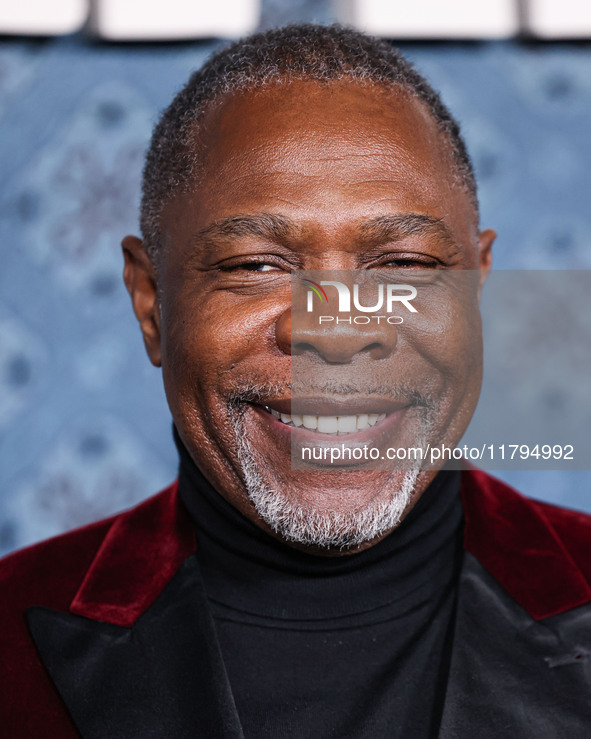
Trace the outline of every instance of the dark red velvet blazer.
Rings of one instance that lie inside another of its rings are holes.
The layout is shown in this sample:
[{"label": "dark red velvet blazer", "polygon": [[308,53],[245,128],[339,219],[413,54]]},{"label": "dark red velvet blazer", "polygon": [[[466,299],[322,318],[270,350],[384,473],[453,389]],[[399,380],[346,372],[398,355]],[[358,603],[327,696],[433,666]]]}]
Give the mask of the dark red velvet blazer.
[{"label": "dark red velvet blazer", "polygon": [[[131,627],[156,599],[196,547],[192,524],[178,496],[176,483],[132,510],[9,555],[0,562],[0,632],[1,648],[0,735],[8,737],[79,737],[66,707],[40,659],[24,613],[34,605],[125,628]],[[534,620],[549,619],[591,602],[591,517],[525,498],[500,482],[480,471],[463,472],[462,495],[465,515],[465,547],[511,599]]]}]

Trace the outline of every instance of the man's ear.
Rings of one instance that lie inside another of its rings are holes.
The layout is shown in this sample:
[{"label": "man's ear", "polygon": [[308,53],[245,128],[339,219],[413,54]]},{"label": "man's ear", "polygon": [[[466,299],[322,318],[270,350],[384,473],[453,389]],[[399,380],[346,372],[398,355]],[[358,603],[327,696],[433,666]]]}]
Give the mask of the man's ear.
[{"label": "man's ear", "polygon": [[157,283],[156,272],[152,261],[145,251],[143,243],[140,239],[134,236],[128,235],[122,241],[122,248],[125,262],[123,276],[124,281],[131,298],[134,311],[142,332],[146,349],[151,362],[156,366],[161,366],[161,343],[159,307],[157,295]]},{"label": "man's ear", "polygon": [[497,234],[493,229],[485,229],[479,233],[478,244],[478,256],[480,275],[478,294],[478,299],[480,300],[481,291],[490,271],[492,264],[492,246]]}]

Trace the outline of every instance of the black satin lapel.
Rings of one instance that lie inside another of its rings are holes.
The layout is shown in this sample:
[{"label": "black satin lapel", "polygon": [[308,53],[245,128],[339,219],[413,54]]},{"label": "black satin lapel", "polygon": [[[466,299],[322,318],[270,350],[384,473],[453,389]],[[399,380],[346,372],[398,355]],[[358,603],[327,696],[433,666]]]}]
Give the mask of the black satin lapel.
[{"label": "black satin lapel", "polygon": [[587,739],[591,734],[591,606],[584,606],[542,621],[535,621],[509,596],[472,555],[466,554],[461,576],[458,606],[449,676],[439,737],[443,739],[497,739],[501,737],[520,739],[565,737]]},{"label": "black satin lapel", "polygon": [[237,739],[243,736],[195,557],[190,556],[156,601],[130,629],[42,608],[30,608],[27,613],[29,627],[45,665],[84,739]]}]

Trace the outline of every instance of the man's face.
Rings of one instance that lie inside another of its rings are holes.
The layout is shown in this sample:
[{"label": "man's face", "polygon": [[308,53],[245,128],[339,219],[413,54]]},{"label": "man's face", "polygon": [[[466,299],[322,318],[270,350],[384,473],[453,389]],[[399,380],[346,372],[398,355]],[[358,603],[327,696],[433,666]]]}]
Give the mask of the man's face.
[{"label": "man's face", "polygon": [[[206,114],[199,137],[204,153],[199,181],[190,193],[176,196],[165,208],[161,224],[163,256],[158,273],[159,305],[151,281],[140,276],[150,271],[136,240],[126,239],[126,278],[153,363],[162,365],[165,389],[176,427],[197,465],[220,493],[250,519],[269,531],[275,524],[272,510],[274,497],[301,519],[310,513],[314,528],[326,530],[383,510],[398,495],[397,519],[409,510],[435,473],[344,468],[292,470],[290,440],[293,434],[319,434],[284,423],[268,410],[291,412],[293,351],[300,367],[297,391],[321,417],[386,412],[383,425],[399,426],[398,437],[456,444],[468,424],[478,397],[481,378],[480,355],[466,350],[467,334],[479,347],[478,284],[474,287],[464,319],[401,338],[397,339],[395,327],[333,336],[293,327],[291,319],[291,275],[293,270],[488,270],[494,232],[476,232],[476,219],[467,194],[457,182],[446,143],[425,108],[405,93],[346,82],[320,86],[312,82],[296,82],[228,96]],[[412,378],[423,377],[432,398],[429,412],[411,406]],[[342,399],[325,368],[359,368]],[[412,218],[428,225],[411,233],[377,228],[377,224],[410,223]],[[367,546],[387,533],[383,527],[366,528]],[[299,541],[314,542],[309,530]]]}]

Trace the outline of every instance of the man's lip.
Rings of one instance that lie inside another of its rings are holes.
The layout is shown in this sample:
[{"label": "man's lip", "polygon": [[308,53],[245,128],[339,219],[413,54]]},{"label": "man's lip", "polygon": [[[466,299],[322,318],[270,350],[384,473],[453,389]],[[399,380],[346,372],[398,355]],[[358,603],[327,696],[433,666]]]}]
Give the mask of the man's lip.
[{"label": "man's lip", "polygon": [[390,414],[409,406],[410,402],[396,401],[390,398],[378,397],[374,396],[357,396],[350,398],[303,397],[284,399],[274,399],[257,404],[261,407],[274,410],[280,413],[290,414],[336,416],[358,415],[363,413],[372,414]]}]

